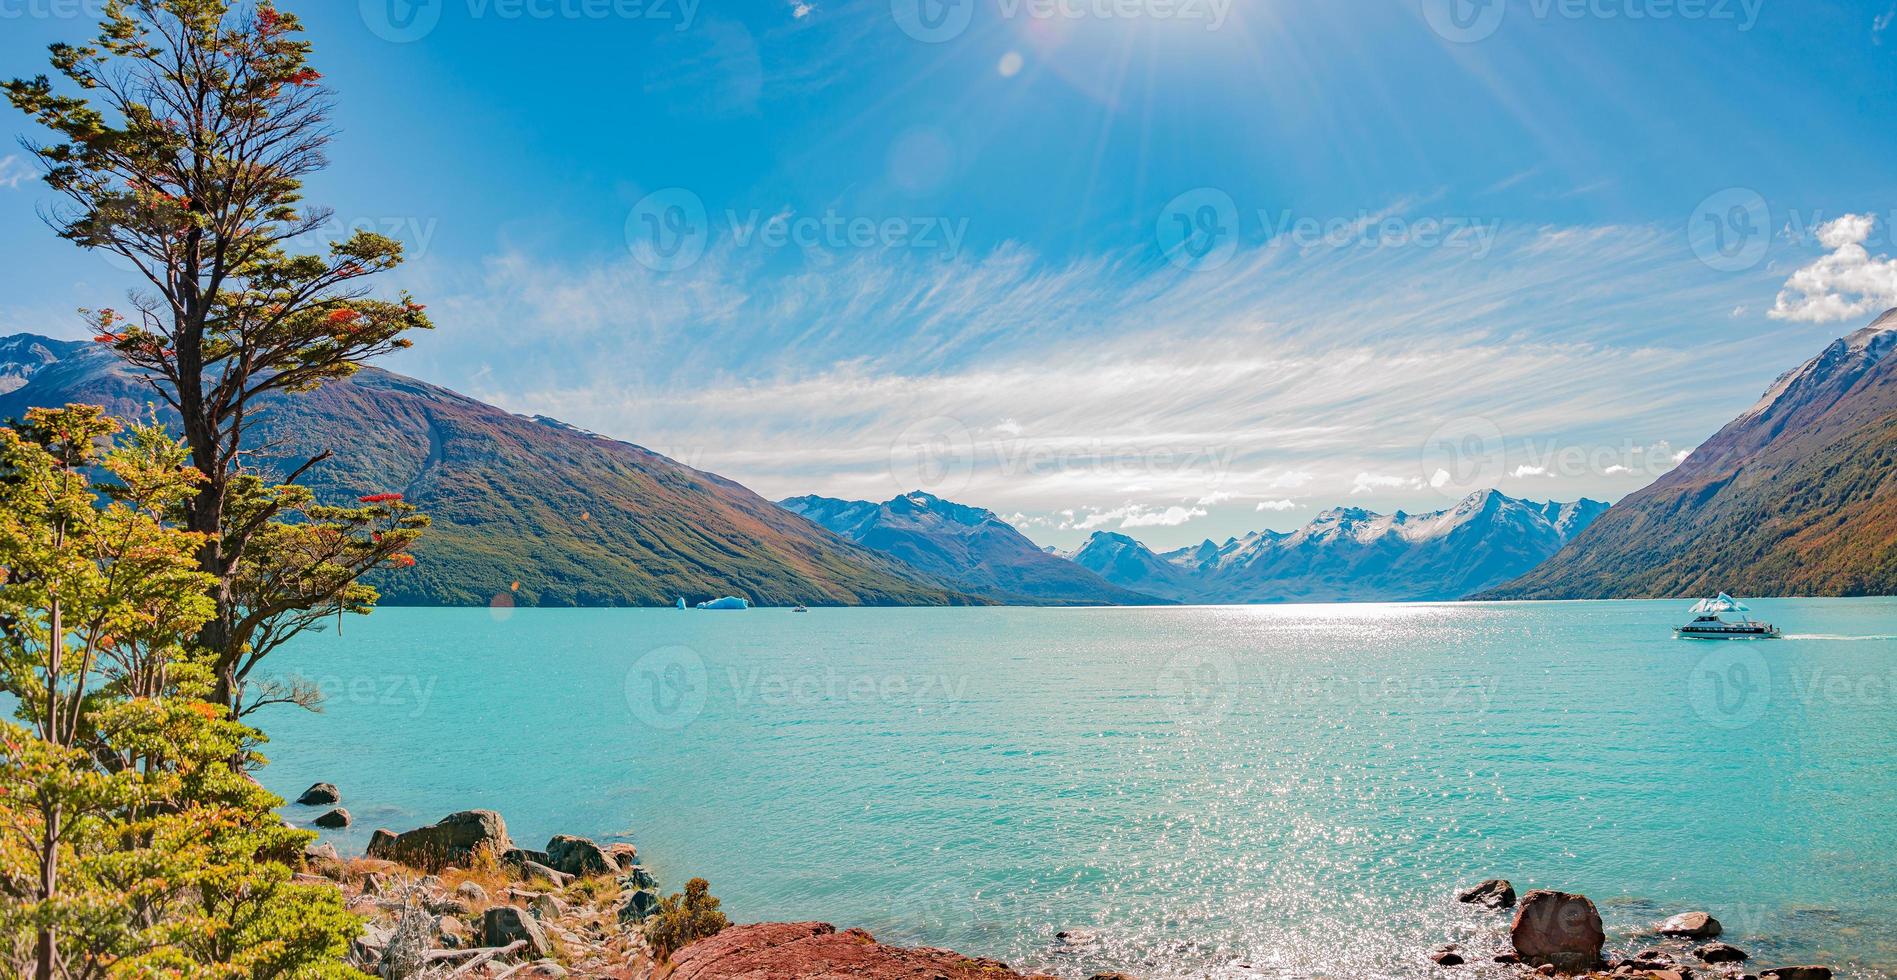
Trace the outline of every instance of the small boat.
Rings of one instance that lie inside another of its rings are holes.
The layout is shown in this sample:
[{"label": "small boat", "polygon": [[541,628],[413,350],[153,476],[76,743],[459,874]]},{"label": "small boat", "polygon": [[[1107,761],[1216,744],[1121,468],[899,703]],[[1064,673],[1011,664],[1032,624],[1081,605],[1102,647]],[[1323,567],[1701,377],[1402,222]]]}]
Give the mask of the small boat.
[{"label": "small boat", "polygon": [[804,604],[800,603],[791,610],[796,613],[807,613],[809,610]]},{"label": "small boat", "polygon": [[[1675,628],[1676,635],[1682,638],[1701,639],[1729,639],[1778,638],[1782,635],[1780,629],[1771,624],[1753,620],[1746,614],[1751,611],[1744,603],[1722,592],[1716,598],[1702,600],[1694,605],[1691,610],[1695,617],[1691,623]],[[1738,614],[1737,622],[1723,619],[1723,614]]]}]

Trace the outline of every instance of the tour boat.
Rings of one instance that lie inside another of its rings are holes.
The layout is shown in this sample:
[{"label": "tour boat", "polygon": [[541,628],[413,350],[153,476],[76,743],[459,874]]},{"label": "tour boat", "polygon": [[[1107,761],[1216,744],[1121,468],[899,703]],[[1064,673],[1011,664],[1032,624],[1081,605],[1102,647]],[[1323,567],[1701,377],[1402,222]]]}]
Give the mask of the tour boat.
[{"label": "tour boat", "polygon": [[[1745,614],[1751,611],[1744,603],[1722,592],[1716,598],[1701,600],[1689,610],[1696,616],[1692,622],[1674,629],[1680,638],[1707,639],[1779,638],[1781,634],[1780,629],[1769,623],[1755,621]],[[1729,613],[1738,615],[1738,621],[1728,621],[1721,616]]]},{"label": "tour boat", "polygon": [[809,610],[804,604],[800,603],[791,611],[798,613],[807,613]]}]

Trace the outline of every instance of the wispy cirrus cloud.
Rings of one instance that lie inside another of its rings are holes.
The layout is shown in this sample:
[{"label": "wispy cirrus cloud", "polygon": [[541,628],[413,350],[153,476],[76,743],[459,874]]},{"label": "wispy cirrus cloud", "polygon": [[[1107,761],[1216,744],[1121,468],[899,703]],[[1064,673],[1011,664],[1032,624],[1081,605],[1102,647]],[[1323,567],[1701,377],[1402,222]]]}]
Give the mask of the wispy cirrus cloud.
[{"label": "wispy cirrus cloud", "polygon": [[[939,493],[1074,531],[1111,525],[1164,529],[1209,523],[1219,535],[1249,529],[1262,501],[1279,514],[1354,498],[1416,509],[1444,503],[1419,452],[1446,418],[1481,417],[1513,443],[1696,440],[1753,400],[1779,366],[1762,357],[1759,378],[1726,377],[1728,406],[1675,379],[1709,340],[1738,345],[1727,312],[1750,291],[1772,286],[1710,275],[1669,232],[1645,227],[1503,228],[1486,259],[1440,250],[1255,248],[1216,272],[1184,272],[1137,251],[1051,262],[1013,244],[978,255],[920,256],[876,250],[824,254],[786,273],[768,258],[721,241],[687,272],[660,275],[625,259],[572,269],[507,252],[476,270],[433,270],[439,281],[416,287],[434,300],[441,335],[400,366],[522,412],[546,414],[639,443],[737,479],[772,497],[811,492],[880,499],[918,487],[891,455],[918,426],[947,426],[955,454]],[[1574,485],[1569,495],[1610,491]]]},{"label": "wispy cirrus cloud", "polygon": [[18,189],[22,183],[34,176],[33,168],[18,154],[11,154],[0,158],[0,186],[9,189]]}]

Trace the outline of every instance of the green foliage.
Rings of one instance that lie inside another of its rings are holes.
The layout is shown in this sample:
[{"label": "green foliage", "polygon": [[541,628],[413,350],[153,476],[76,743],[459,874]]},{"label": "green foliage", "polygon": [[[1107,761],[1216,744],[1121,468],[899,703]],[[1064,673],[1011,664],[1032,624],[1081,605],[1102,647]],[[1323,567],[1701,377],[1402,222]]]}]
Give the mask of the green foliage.
[{"label": "green foliage", "polygon": [[[133,296],[130,315],[107,308],[90,314],[99,342],[142,371],[178,421],[202,486],[184,511],[184,525],[201,535],[196,564],[218,580],[210,593],[216,609],[200,630],[199,643],[214,652],[215,696],[237,717],[246,709],[245,679],[260,657],[326,614],[369,609],[376,594],[354,583],[366,570],[396,561],[422,523],[415,514],[320,511],[293,484],[329,453],[283,461],[245,435],[262,413],[259,399],[306,392],[351,375],[369,359],[410,345],[403,333],[432,326],[410,297],[374,299],[363,281],[402,262],[400,243],[363,231],[314,255],[296,251],[300,239],[326,226],[331,214],[302,204],[301,181],[324,166],[328,102],[296,18],[269,5],[215,0],[120,0],[106,5],[98,36],[91,45],[54,45],[51,66],[69,83],[63,91],[44,76],[5,83],[10,102],[57,136],[56,141],[31,147],[62,204],[52,219],[59,234],[80,246],[114,252],[140,271],[151,288]],[[257,696],[262,700],[302,700],[307,692],[270,689]]]},{"label": "green foliage", "polygon": [[207,700],[214,688],[213,669],[185,643],[215,609],[206,592],[215,580],[195,567],[201,536],[167,526],[165,519],[192,496],[202,476],[182,463],[186,451],[154,427],[136,427],[117,447],[102,453],[100,444],[118,428],[98,407],[30,411],[24,426],[0,430],[0,687],[15,700],[18,723],[0,724],[0,958],[15,976],[83,978],[173,976],[237,978],[347,976],[339,960],[359,926],[333,888],[292,884],[290,869],[268,857],[300,851],[314,836],[285,826],[272,811],[281,802],[229,763],[262,737]]},{"label": "green foliage", "polygon": [[693,878],[687,883],[685,892],[661,900],[659,910],[645,922],[645,939],[661,962],[696,940],[717,934],[729,925],[727,918],[719,909],[720,901],[709,894],[709,883],[703,878]]}]

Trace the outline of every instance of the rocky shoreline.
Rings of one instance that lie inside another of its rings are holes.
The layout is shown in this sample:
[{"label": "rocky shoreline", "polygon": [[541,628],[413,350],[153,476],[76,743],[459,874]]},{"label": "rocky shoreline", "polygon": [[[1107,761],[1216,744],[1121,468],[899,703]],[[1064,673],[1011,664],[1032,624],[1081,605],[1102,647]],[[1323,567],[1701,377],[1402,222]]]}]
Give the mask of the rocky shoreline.
[{"label": "rocky shoreline", "polygon": [[[1020,973],[1001,962],[934,948],[885,946],[863,931],[814,922],[728,926],[665,957],[655,954],[644,927],[666,901],[631,843],[599,844],[585,837],[557,834],[540,850],[515,844],[499,812],[469,809],[405,832],[375,830],[362,857],[343,858],[327,843],[307,850],[297,881],[331,883],[342,892],[346,908],[369,921],[347,956],[349,965],[385,980],[452,978],[604,978],[638,980],[1056,980],[1044,974]],[[1715,917],[1701,910],[1673,915],[1636,937],[1637,948],[1609,955],[1599,911],[1586,896],[1545,889],[1518,897],[1510,881],[1493,878],[1457,893],[1456,900],[1496,915],[1489,933],[1419,953],[1414,974],[1451,976],[1465,968],[1487,976],[1559,976],[1603,980],[1830,980],[1833,970],[1818,965],[1780,965],[1749,972],[1750,954],[1718,939],[1724,929]],[[340,803],[335,786],[319,783],[297,801],[309,807]],[[318,825],[347,825],[348,812],[337,807],[317,818]],[[1089,980],[1135,980],[1123,974],[1102,973]]]}]

